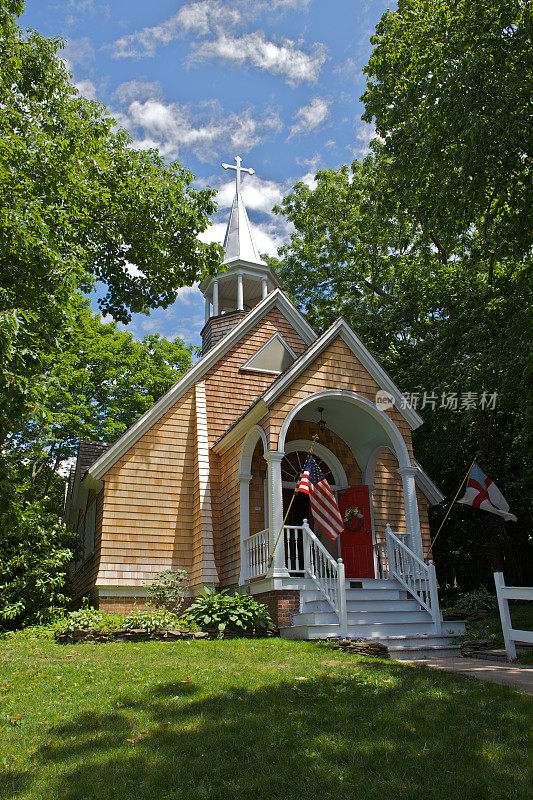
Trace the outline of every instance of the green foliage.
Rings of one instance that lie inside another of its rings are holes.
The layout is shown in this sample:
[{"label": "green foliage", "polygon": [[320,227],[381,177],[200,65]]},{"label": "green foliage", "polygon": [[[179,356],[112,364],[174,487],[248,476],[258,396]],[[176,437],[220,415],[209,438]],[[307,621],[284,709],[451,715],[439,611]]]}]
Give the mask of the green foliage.
[{"label": "green foliage", "polygon": [[374,46],[366,71],[369,80],[363,99],[366,109],[363,119],[374,122],[391,162],[389,178],[404,207],[409,208],[431,237],[442,261],[450,259],[463,239],[472,239],[471,257],[490,278],[493,266],[502,259],[519,259],[530,254],[533,243],[531,177],[533,162],[533,133],[531,118],[531,74],[533,70],[533,50],[531,4],[523,0],[400,0],[396,10],[384,13],[371,40]]},{"label": "green foliage", "polygon": [[187,581],[187,572],[183,570],[176,571],[168,570],[162,572],[157,575],[155,580],[148,587],[148,596],[151,604],[157,608],[161,608],[174,614],[178,612],[183,603],[183,588]]},{"label": "green foliage", "polygon": [[72,632],[77,630],[86,631],[102,630],[106,625],[106,615],[102,612],[89,608],[82,608],[82,609],[68,613],[61,623],[60,628],[61,632]]},{"label": "green foliage", "polygon": [[151,633],[161,629],[174,629],[179,627],[179,619],[176,615],[164,610],[151,611],[140,609],[134,609],[126,614],[123,620],[122,627],[128,630],[140,630]]},{"label": "green foliage", "polygon": [[18,29],[12,18],[6,17],[0,31],[0,182],[3,190],[0,202],[0,436],[1,445],[19,416],[30,407],[36,420],[46,417],[48,381],[42,365],[42,357],[57,355],[69,336],[78,311],[74,293],[91,290],[97,280],[105,291],[99,301],[102,311],[125,323],[133,312],[145,312],[156,306],[166,307],[175,300],[179,288],[219,269],[219,247],[199,242],[197,235],[206,228],[214,208],[212,190],[193,189],[193,175],[176,162],[167,164],[156,150],[138,151],[131,147],[131,136],[117,127],[102,105],[83,99],[70,82],[71,77],[58,55],[62,42]]},{"label": "green foliage", "polygon": [[259,603],[250,595],[229,594],[227,589],[221,592],[208,591],[197,597],[184,616],[192,620],[202,629],[215,630],[222,636],[226,630],[241,633],[263,632],[274,627],[267,610],[265,606]]},{"label": "green foliage", "polygon": [[65,592],[68,567],[76,545],[76,538],[44,505],[35,503],[26,506],[4,516],[0,530],[0,627],[10,628],[37,623],[41,624],[53,620],[64,608],[69,599]]},{"label": "green foliage", "polygon": [[458,595],[455,600],[451,610],[460,610],[468,613],[477,611],[488,612],[498,612],[498,604],[496,596],[491,594],[484,586]]},{"label": "green foliage", "polygon": [[[337,170],[319,170],[313,189],[299,182],[277,210],[295,225],[289,244],[279,251],[282,261],[271,260],[284,285],[317,329],[324,329],[342,314],[404,392],[420,394],[418,409],[426,421],[413,435],[417,457],[450,499],[476,453],[483,469],[499,486],[520,522],[504,524],[485,512],[456,508],[434,547],[442,584],[459,582],[462,588],[490,582],[493,563],[517,581],[524,580],[533,566],[531,527],[531,475],[533,474],[532,128],[530,124],[530,86],[523,80],[524,65],[532,65],[531,19],[525,3],[400,0],[398,10],[384,13],[370,57],[365,119],[374,120],[383,141],[374,140],[369,158]],[[443,407],[442,394],[497,393],[496,409]],[[436,530],[445,510],[436,508],[430,513]],[[436,406],[419,407],[426,391]]]}]

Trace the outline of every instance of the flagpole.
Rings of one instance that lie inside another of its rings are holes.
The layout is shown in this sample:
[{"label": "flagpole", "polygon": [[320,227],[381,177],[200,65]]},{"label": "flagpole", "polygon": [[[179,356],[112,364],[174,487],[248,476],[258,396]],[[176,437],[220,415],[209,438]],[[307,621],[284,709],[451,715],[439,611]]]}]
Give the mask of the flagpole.
[{"label": "flagpole", "polygon": [[455,496],[451,503],[445,516],[432,542],[431,541],[430,549],[432,549],[437,538],[449,515],[464,485],[467,480],[470,473],[473,467],[476,462],[479,452],[477,452]]},{"label": "flagpole", "polygon": [[[292,506],[293,502],[298,491],[299,484],[305,468],[305,464],[304,467],[300,474],[294,491],[288,507],[279,532],[273,547],[267,566],[267,570],[271,568],[273,561],[275,551],[283,531]],[[311,455],[319,435],[316,434],[312,437],[313,439],[308,455]]]}]

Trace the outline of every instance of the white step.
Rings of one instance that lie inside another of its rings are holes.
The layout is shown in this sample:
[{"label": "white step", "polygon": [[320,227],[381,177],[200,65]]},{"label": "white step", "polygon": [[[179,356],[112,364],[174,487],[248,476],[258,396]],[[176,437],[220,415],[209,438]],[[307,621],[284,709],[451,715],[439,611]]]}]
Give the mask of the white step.
[{"label": "white step", "polygon": [[[346,597],[347,601],[369,600],[389,600],[393,601],[407,598],[407,592],[403,591],[398,588],[392,587],[393,588],[373,589],[346,589]],[[317,600],[323,600],[323,596],[319,590],[306,590],[301,592],[302,597],[305,602]]]},{"label": "white step", "polygon": [[[410,611],[418,613],[421,607],[417,601],[413,599],[409,600],[403,600],[399,599],[395,600],[370,600],[363,599],[359,600],[347,600],[347,612],[383,612]],[[307,601],[304,597],[302,612],[315,612],[326,611],[331,608],[324,599]]]},{"label": "white step", "polygon": [[[431,635],[434,630],[433,623],[428,622],[424,623],[370,623],[363,625],[348,625],[348,636],[355,638],[370,638],[381,639],[396,635],[405,635],[412,637]],[[284,638],[313,639],[319,639],[339,636],[339,624],[332,621],[316,624],[298,624],[295,619],[296,624],[288,628],[280,628],[280,632],[291,631],[297,631],[298,635]]]},{"label": "white step", "polygon": [[[404,624],[410,627],[421,624],[432,624],[432,618],[428,612],[412,610],[402,611],[389,611],[381,612],[370,609],[365,612],[349,612],[347,621],[349,626],[365,626],[385,623],[389,624]],[[304,624],[308,625],[334,623],[338,622],[338,616],[331,610],[309,611],[305,610],[301,613],[293,614],[293,624],[298,625]]]}]

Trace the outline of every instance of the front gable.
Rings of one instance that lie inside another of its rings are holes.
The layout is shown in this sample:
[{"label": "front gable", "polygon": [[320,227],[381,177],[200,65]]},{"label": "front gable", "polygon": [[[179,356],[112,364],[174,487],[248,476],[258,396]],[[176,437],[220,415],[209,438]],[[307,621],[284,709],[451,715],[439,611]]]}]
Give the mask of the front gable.
[{"label": "front gable", "polygon": [[[383,389],[382,382],[378,382],[367,367],[348,345],[339,331],[324,348],[317,348],[316,354],[299,371],[294,364],[295,374],[290,381],[290,371],[267,391],[262,398],[269,408],[268,422],[270,449],[277,449],[280,430],[287,415],[296,404],[310,395],[327,390],[338,390],[356,393],[374,404],[378,390]],[[400,432],[412,457],[411,433],[410,426],[400,409],[393,407],[385,412],[392,420]],[[307,361],[307,352],[302,360]]]}]

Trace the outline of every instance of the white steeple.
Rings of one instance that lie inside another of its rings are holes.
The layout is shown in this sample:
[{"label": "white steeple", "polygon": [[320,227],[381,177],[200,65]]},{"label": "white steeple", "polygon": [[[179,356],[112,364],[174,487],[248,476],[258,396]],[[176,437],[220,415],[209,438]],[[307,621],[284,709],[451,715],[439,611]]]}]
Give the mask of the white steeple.
[{"label": "white steeple", "polygon": [[241,171],[250,174],[254,174],[254,169],[241,167],[242,157],[235,157],[236,166],[223,163],[222,168],[236,171],[236,189],[223,245],[224,249],[224,256],[223,263],[228,265],[237,260],[263,265],[266,263],[261,260],[253,238],[253,235],[241,192]]},{"label": "white steeple", "polygon": [[206,323],[213,317],[233,312],[245,313],[267,297],[269,292],[280,286],[277,276],[260,257],[253,235],[241,192],[241,173],[254,174],[254,169],[241,166],[242,158],[237,156],[234,165],[222,164],[223,169],[235,170],[236,187],[223,245],[224,253],[222,264],[226,267],[226,271],[205,280],[201,283],[200,288],[206,300]]}]

